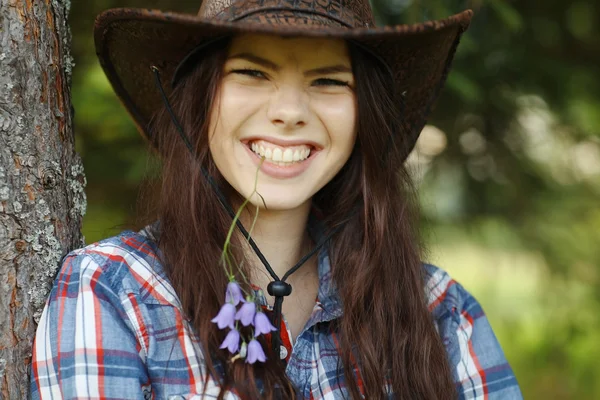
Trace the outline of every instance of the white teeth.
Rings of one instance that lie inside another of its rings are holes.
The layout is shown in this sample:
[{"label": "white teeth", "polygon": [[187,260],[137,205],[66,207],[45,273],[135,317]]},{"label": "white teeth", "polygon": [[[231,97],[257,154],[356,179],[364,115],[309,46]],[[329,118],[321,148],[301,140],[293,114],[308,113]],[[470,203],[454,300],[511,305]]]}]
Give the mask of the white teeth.
[{"label": "white teeth", "polygon": [[292,162],[293,160],[293,152],[292,150],[288,148],[283,153],[283,161],[286,162]]},{"label": "white teeth", "polygon": [[253,142],[249,145],[252,151],[274,164],[281,166],[288,166],[296,162],[302,161],[309,157],[311,152],[310,148],[305,148],[297,149],[287,148],[283,149],[278,147],[273,148]]}]

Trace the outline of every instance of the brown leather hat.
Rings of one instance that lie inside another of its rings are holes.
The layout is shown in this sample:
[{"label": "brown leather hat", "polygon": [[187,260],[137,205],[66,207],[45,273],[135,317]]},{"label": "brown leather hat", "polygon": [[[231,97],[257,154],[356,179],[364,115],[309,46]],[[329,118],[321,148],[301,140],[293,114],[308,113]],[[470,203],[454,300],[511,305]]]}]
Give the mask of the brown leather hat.
[{"label": "brown leather hat", "polygon": [[[473,13],[469,10],[442,20],[410,25],[375,27],[372,11],[368,0],[204,0],[197,16],[143,9],[110,9],[97,16],[94,35],[97,54],[104,70],[115,91],[133,118],[142,134],[148,138],[147,126],[154,112],[160,107],[162,102],[151,67],[156,66],[165,82],[170,82],[178,65],[192,51],[204,43],[219,37],[245,33],[275,34],[282,36],[328,37],[351,40],[367,48],[387,64],[393,73],[397,93],[404,95],[403,120],[409,128],[411,137],[406,138],[407,154],[414,145],[433,103],[442,87],[461,35],[468,27]],[[167,94],[173,88],[165,87]]]}]

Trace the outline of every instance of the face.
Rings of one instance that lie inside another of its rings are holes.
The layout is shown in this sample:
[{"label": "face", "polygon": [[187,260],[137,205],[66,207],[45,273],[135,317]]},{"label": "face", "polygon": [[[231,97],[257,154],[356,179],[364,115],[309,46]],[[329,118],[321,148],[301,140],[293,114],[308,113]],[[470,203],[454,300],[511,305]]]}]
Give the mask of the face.
[{"label": "face", "polygon": [[256,35],[243,35],[233,39],[225,66],[218,98],[212,110],[209,131],[209,145],[212,157],[222,175],[243,198],[251,197],[255,186],[262,199],[256,194],[249,199],[255,206],[263,207],[263,198],[269,210],[289,210],[309,205],[312,196],[332,179],[348,160],[356,140],[355,124],[356,106],[353,76],[346,43],[341,40],[306,38],[285,38]]}]

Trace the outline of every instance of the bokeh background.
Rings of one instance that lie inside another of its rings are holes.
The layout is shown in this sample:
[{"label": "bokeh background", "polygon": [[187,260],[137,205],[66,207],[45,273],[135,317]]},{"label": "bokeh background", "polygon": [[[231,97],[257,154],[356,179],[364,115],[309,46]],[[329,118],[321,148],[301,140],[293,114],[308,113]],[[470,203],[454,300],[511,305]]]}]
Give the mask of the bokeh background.
[{"label": "bokeh background", "polygon": [[[595,0],[564,1],[554,0],[373,0],[373,4],[380,24],[409,23],[444,17],[470,7],[476,12],[471,28],[461,42],[447,85],[409,161],[422,197],[424,235],[429,247],[427,260],[444,267],[481,301],[512,365],[527,399],[600,399],[600,139],[600,3]],[[95,58],[92,34],[94,16],[110,7],[141,7],[195,13],[200,1],[162,0],[73,0],[70,17],[74,60],[73,95],[77,149],[83,158],[88,181],[88,207],[83,230],[88,243],[137,225],[136,200],[142,180],[153,180],[154,170],[147,148],[114,95]]]}]

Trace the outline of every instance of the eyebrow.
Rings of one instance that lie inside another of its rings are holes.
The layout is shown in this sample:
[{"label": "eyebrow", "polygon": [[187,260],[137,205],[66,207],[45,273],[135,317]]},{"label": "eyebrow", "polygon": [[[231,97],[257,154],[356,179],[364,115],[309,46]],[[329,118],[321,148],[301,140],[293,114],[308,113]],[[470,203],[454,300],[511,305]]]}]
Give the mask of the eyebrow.
[{"label": "eyebrow", "polygon": [[[250,53],[239,53],[228,58],[231,59],[241,59],[252,62],[275,71],[279,71],[281,67],[275,63],[271,61],[255,55]],[[316,68],[304,72],[305,77],[306,76],[323,75],[337,73],[352,73],[352,69],[345,65],[339,64],[330,66]]]}]

